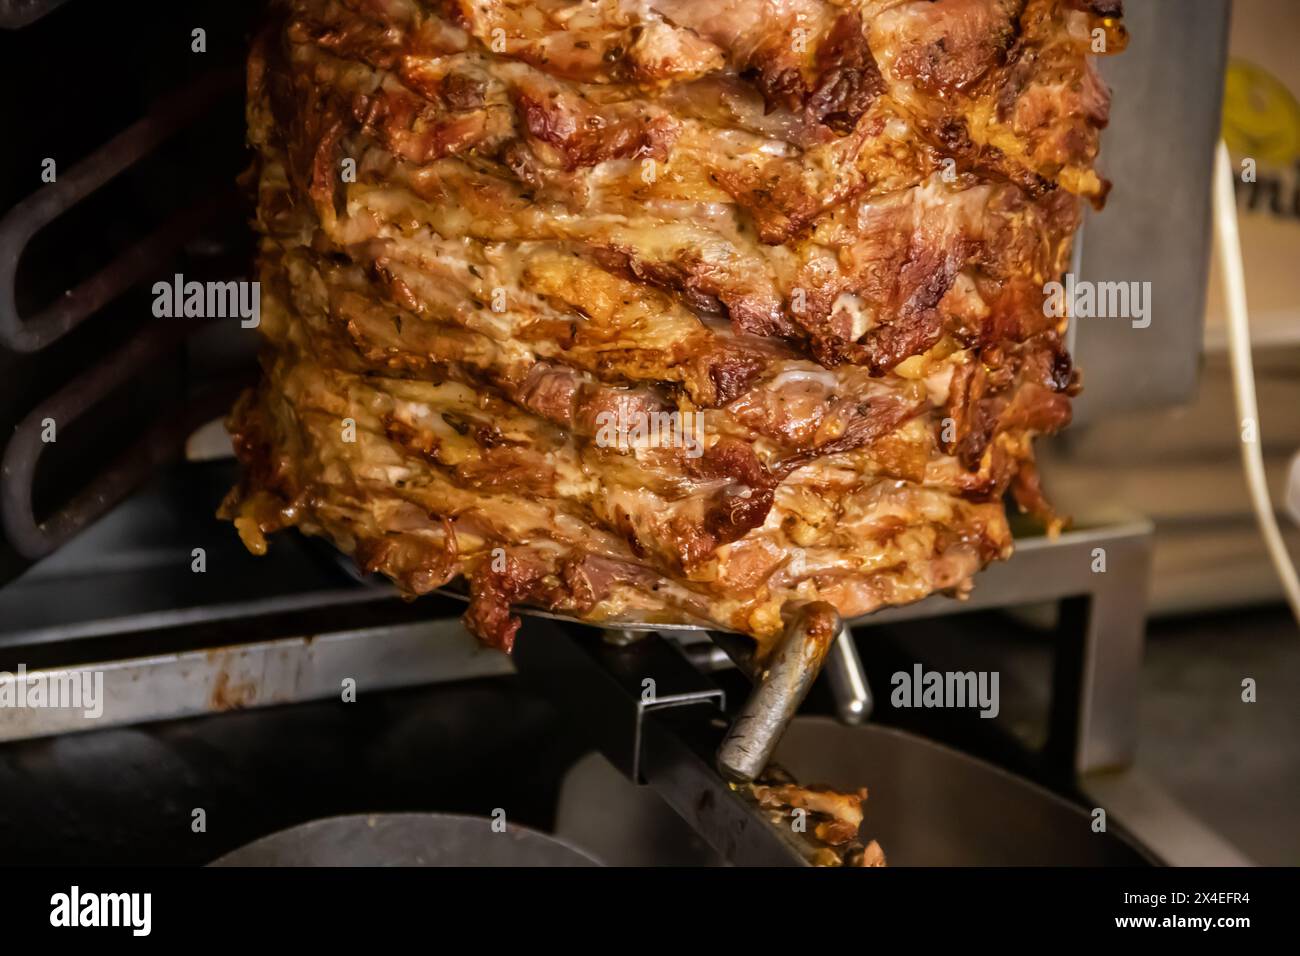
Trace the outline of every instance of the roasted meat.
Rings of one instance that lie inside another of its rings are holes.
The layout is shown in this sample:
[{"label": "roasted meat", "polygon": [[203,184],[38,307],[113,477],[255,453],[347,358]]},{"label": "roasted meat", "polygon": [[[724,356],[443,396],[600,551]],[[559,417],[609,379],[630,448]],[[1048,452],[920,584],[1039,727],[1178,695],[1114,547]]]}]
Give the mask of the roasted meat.
[{"label": "roasted meat", "polygon": [[1003,494],[1053,520],[1036,486],[1031,439],[1067,425],[1078,379],[1063,344],[1064,322],[1043,310],[1043,286],[1065,271],[1083,200],[1100,206],[1108,186],[1092,168],[1109,101],[1089,59],[1098,44],[1117,50],[1124,34],[1108,0],[285,0],[256,43],[249,63],[248,120],[256,161],[265,376],[229,421],[245,476],[222,508],[254,552],[284,526],[321,536],[414,596],[465,578],[472,598],[466,621],[483,639],[508,650],[518,626],[510,607],[529,603],[599,622],[631,618],[711,623],[771,639],[794,604],[827,600],[848,618],[941,591],[962,595],[982,565],[1011,553]]},{"label": "roasted meat", "polygon": [[887,865],[884,852],[877,841],[861,842],[861,832],[868,791],[864,788],[848,793],[821,786],[801,786],[784,768],[769,764],[760,780],[738,786],[744,794],[753,799],[775,827],[788,827],[796,839],[796,844],[810,865],[822,867],[883,867]]}]

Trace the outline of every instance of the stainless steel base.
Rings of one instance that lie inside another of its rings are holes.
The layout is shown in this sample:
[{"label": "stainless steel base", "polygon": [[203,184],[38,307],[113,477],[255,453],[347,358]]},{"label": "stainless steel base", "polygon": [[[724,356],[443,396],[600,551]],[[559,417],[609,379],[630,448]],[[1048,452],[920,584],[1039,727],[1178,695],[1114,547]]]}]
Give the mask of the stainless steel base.
[{"label": "stainless steel base", "polygon": [[[260,640],[250,638],[263,621],[282,614],[292,620],[306,602],[363,620],[371,606],[377,619],[402,603],[381,590],[344,586],[272,602],[262,598],[166,614],[153,610],[113,621],[111,641],[87,625],[9,634],[0,646],[0,681],[12,681],[17,664],[27,662],[29,682],[75,672],[104,674],[105,714],[93,722],[57,710],[0,708],[0,741],[255,706],[321,699],[340,694],[342,680],[353,677],[361,691],[509,673],[510,659],[482,648],[460,627],[458,603],[429,597],[410,607],[416,616],[425,608],[429,619],[395,625],[330,628]],[[1137,684],[1141,655],[1150,524],[1139,521],[1062,534],[1058,539],[1024,538],[1009,561],[990,566],[978,579],[974,593],[965,602],[939,596],[852,622],[853,628],[1046,601],[1062,601],[1064,613],[1054,694],[1054,746],[1080,773],[1129,764],[1135,748]],[[705,640],[704,634],[670,633],[679,641]],[[1106,572],[1093,572],[1098,550],[1105,554]],[[149,646],[159,651],[135,656],[130,649]]]},{"label": "stainless steel base", "polygon": [[[512,673],[512,660],[480,647],[458,623],[459,604],[433,599],[407,608],[384,593],[344,585],[327,593],[325,615],[338,617],[338,625],[259,640],[268,611],[281,612],[290,623],[305,613],[279,602],[190,609],[186,615],[145,616],[135,632],[128,617],[115,620],[112,638],[95,635],[85,625],[59,639],[48,628],[30,636],[12,632],[4,642],[0,672],[31,660],[26,682],[76,675],[103,678],[103,716],[89,720],[80,711],[46,708],[0,708],[0,742],[245,708],[339,697],[350,680],[359,695],[392,688]],[[853,623],[865,648],[872,626],[987,609],[1054,602],[1060,607],[1052,685],[1051,726],[1044,756],[1065,770],[1108,811],[1111,822],[1148,838],[1155,855],[1170,862],[1244,862],[1242,858],[1137,776],[1117,772],[1131,765],[1136,743],[1138,673],[1141,665],[1150,525],[1135,521],[1063,534],[1058,539],[1020,539],[1015,557],[984,572],[967,602],[938,596]],[[372,627],[342,624],[348,618],[375,621]],[[383,624],[395,613],[416,619]]]}]

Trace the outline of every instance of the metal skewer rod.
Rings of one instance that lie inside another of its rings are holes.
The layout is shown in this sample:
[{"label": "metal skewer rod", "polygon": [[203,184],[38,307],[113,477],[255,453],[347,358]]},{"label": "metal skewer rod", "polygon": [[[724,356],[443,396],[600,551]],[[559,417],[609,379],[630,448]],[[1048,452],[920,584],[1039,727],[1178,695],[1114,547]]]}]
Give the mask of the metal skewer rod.
[{"label": "metal skewer rod", "polygon": [[[737,782],[750,782],[764,770],[783,733],[812,686],[830,649],[843,627],[840,617],[831,605],[817,601],[801,608],[778,643],[767,656],[759,659],[751,643],[749,653],[738,652],[737,666],[754,680],[754,689],[733,722],[717,753],[718,770],[728,779]],[[728,652],[736,642],[737,635],[715,635],[714,639]]]},{"label": "metal skewer rod", "polygon": [[849,626],[845,622],[841,628],[825,662],[825,672],[834,699],[837,718],[843,723],[849,725],[860,725],[870,717],[874,704],[872,692]]}]

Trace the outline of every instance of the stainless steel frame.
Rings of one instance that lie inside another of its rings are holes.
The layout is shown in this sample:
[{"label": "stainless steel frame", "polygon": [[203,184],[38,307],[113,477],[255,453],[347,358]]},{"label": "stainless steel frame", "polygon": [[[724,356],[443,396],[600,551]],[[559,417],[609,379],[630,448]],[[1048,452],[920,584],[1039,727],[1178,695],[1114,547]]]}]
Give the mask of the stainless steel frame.
[{"label": "stainless steel frame", "polygon": [[[1138,683],[1143,649],[1152,525],[1149,521],[1136,519],[1124,524],[1063,533],[1058,539],[1030,538],[1019,541],[1012,560],[990,566],[978,580],[972,597],[960,604],[939,596],[852,622],[855,628],[961,612],[1053,601],[1061,602],[1062,618],[1058,629],[1047,757],[1058,766],[1078,774],[1130,765],[1136,752]],[[1093,571],[1102,556],[1106,571]]]},{"label": "stainless steel frame", "polygon": [[[1067,532],[1056,539],[1022,539],[1012,560],[991,566],[979,580],[971,599],[960,602],[941,596],[851,622],[857,628],[991,608],[1060,600],[1064,610],[1053,691],[1050,758],[1080,774],[1130,764],[1136,745],[1137,679],[1141,663],[1150,524],[1138,521],[1108,528]],[[104,717],[90,724],[68,720],[57,711],[17,712],[0,709],[0,741],[97,727],[186,716],[243,706],[311,700],[335,695],[342,677],[366,674],[365,687],[376,689],[499,674],[512,669],[508,658],[480,649],[452,616],[460,610],[455,603],[432,599],[427,609],[439,619],[419,624],[349,630],[319,636],[297,635],[271,641],[210,647],[133,659],[59,661],[43,670],[104,671],[109,699]],[[214,695],[213,688],[230,677],[232,664],[238,673],[260,673],[261,689],[233,702]],[[341,589],[336,596],[314,595],[319,604],[360,604],[358,589]],[[701,631],[665,632],[686,644],[708,640]],[[129,687],[148,676],[152,692],[146,697],[133,696]],[[21,636],[7,643],[7,658],[22,660]],[[237,629],[237,607],[212,616]],[[1096,549],[1105,550],[1106,572],[1093,573]],[[132,638],[123,633],[113,644],[128,647]],[[387,592],[369,592],[370,600],[383,601]],[[59,644],[41,642],[47,653]]]},{"label": "stainless steel frame", "polygon": [[1102,145],[1101,172],[1114,184],[1103,213],[1088,218],[1078,240],[1077,274],[1089,281],[1150,281],[1153,299],[1152,326],[1137,330],[1125,319],[1078,319],[1072,329],[1072,355],[1084,374],[1085,390],[1075,404],[1076,425],[1123,411],[1183,403],[1194,395],[1200,368],[1210,244],[1210,185],[1215,145],[1218,140],[1228,33],[1229,0],[1128,0],[1124,11],[1131,42],[1126,52],[1100,60],[1101,73],[1113,91],[1111,120]]},{"label": "stainless steel frame", "polygon": [[[1136,749],[1138,672],[1141,664],[1151,526],[1135,522],[1020,541],[1014,558],[987,570],[966,603],[939,596],[852,622],[860,632],[880,624],[1048,601],[1060,603],[1048,738],[1042,758],[1065,774],[1168,862],[1243,863],[1244,858],[1130,767]],[[28,680],[72,672],[104,674],[104,717],[91,721],[75,711],[0,709],[0,741],[339,696],[344,678],[354,678],[359,693],[515,672],[515,661],[481,647],[454,619],[458,603],[432,597],[425,606],[436,619],[220,645],[195,645],[168,652],[95,662],[47,660],[68,645],[44,641],[26,647],[45,656],[48,663],[29,672]],[[612,649],[603,661],[596,641],[574,642],[566,637],[573,625],[530,619],[519,645],[520,662],[536,672],[578,671],[602,717],[588,724],[602,730],[598,743],[632,779],[648,782],[693,824],[711,831],[729,826],[746,834],[725,848],[733,859],[759,863],[796,862],[798,847],[762,828],[744,801],[716,804],[727,788],[712,759],[726,726],[721,692],[686,662],[699,647],[714,648],[702,631],[668,632]],[[635,692],[646,668],[635,665],[638,653],[655,657],[655,675],[672,675],[648,701]],[[337,592],[337,607],[393,603],[385,593],[350,587]],[[699,729],[701,707],[718,715],[714,735],[702,742]],[[238,629],[234,608],[224,608],[225,630]],[[22,660],[23,644],[5,646],[7,660]],[[141,640],[124,633],[112,642],[119,648]],[[702,804],[722,818],[699,818]],[[1106,571],[1093,570],[1103,551]],[[696,725],[683,739],[679,724]],[[852,681],[839,686],[854,696]]]}]

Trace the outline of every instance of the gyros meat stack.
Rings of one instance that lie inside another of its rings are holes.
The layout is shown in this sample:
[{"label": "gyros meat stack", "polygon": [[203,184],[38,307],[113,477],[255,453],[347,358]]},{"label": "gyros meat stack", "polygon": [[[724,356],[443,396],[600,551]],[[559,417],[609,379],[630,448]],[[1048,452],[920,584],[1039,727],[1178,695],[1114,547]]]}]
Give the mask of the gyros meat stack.
[{"label": "gyros meat stack", "polygon": [[962,595],[981,566],[1012,551],[1002,495],[1054,523],[1037,487],[1031,439],[1067,425],[1078,378],[1063,344],[1064,320],[1045,314],[1043,286],[1065,272],[1083,199],[1099,206],[1108,187],[1092,168],[1109,101],[1089,57],[1123,46],[1118,0],[442,0],[289,0],[257,42],[249,67],[249,134],[256,151],[265,378],[235,409],[230,425],[246,476],[223,507],[252,551],[263,552],[266,534],[291,525],[322,537],[415,595],[465,576],[472,596],[466,623],[482,638],[508,650],[519,625],[509,606],[525,603],[588,619],[704,622],[773,639],[794,606],[824,600],[848,618],[943,591]]}]

